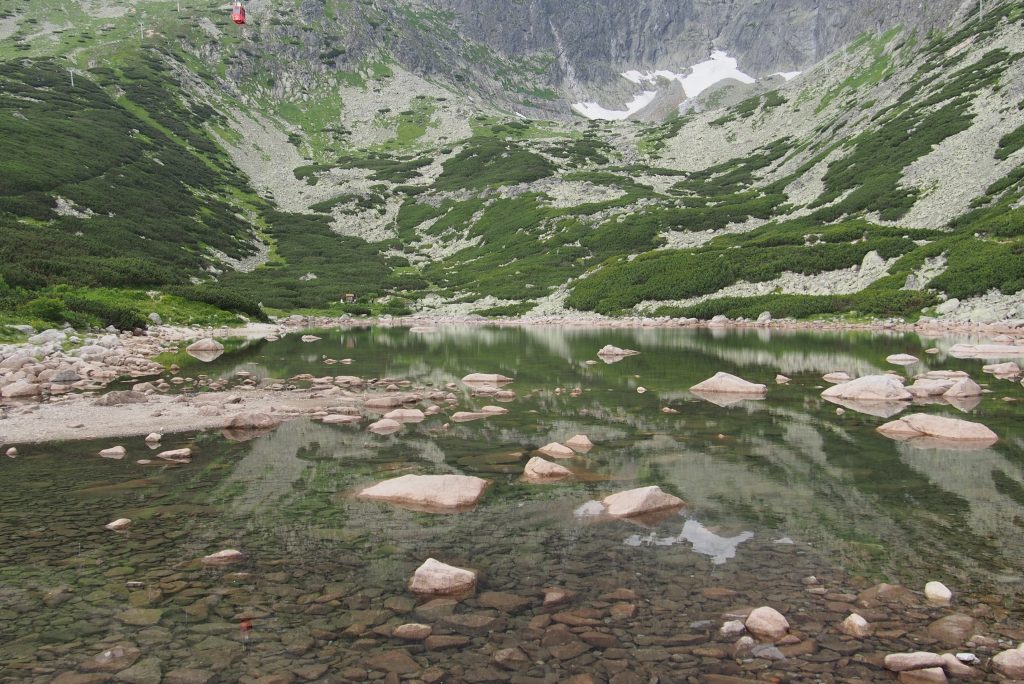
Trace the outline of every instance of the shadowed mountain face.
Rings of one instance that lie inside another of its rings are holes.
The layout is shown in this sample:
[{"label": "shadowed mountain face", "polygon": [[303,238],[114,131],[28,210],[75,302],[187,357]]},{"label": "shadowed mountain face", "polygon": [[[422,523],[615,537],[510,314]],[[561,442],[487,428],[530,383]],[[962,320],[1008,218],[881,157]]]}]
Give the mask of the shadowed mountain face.
[{"label": "shadowed mountain face", "polygon": [[744,69],[755,76],[807,68],[864,32],[881,32],[898,25],[924,32],[947,25],[972,4],[963,0],[941,0],[925,3],[914,0],[756,0],[648,0],[642,3],[607,0],[427,0],[429,6],[453,12],[457,29],[464,35],[511,57],[546,51],[557,55],[560,75],[565,86],[612,81],[622,70],[632,68],[678,68],[702,61],[713,50],[724,50],[738,57]]}]

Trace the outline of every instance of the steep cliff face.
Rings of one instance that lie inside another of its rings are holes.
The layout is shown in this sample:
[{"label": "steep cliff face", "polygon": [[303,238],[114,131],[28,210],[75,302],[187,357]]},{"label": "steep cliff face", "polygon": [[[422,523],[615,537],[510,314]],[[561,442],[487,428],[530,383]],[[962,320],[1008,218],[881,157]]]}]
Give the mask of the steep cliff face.
[{"label": "steep cliff face", "polygon": [[865,32],[881,32],[897,25],[922,31],[945,26],[975,5],[969,0],[786,0],[649,0],[641,3],[610,0],[424,0],[428,6],[453,12],[458,30],[467,37],[487,45],[510,57],[545,51],[557,55],[556,82],[573,88],[614,80],[623,69],[680,69],[705,59],[712,50],[724,50],[737,57],[745,71],[754,75],[805,69]]}]

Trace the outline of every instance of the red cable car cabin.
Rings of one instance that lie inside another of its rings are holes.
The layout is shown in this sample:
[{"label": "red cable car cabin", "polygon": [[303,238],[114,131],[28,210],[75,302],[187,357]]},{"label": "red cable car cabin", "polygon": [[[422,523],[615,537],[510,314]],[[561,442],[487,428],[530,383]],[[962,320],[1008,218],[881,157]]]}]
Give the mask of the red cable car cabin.
[{"label": "red cable car cabin", "polygon": [[231,17],[234,24],[243,25],[246,23],[246,13],[244,8],[240,2],[234,2],[232,9]]}]

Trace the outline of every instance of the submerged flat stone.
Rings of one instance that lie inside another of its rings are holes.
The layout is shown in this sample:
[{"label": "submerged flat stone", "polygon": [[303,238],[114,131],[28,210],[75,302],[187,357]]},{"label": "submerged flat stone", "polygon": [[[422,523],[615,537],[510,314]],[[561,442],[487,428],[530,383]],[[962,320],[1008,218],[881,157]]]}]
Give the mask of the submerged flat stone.
[{"label": "submerged flat stone", "polygon": [[466,509],[475,505],[482,496],[488,482],[478,477],[448,474],[444,475],[414,475],[410,474],[387,480],[366,488],[359,493],[359,497],[437,511]]},{"label": "submerged flat stone", "polygon": [[234,549],[225,549],[203,557],[202,562],[203,565],[225,565],[237,563],[243,561],[245,557],[241,551]]}]

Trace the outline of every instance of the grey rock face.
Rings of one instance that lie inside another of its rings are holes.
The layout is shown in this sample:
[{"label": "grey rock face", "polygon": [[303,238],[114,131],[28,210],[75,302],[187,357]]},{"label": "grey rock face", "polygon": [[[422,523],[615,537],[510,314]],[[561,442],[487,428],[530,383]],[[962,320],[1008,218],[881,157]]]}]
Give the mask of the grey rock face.
[{"label": "grey rock face", "polygon": [[739,58],[741,68],[755,76],[806,68],[865,32],[880,32],[897,25],[924,30],[947,25],[966,8],[964,0],[937,0],[927,3],[911,0],[765,0],[757,2],[737,2],[733,0],[648,0],[637,2],[605,0],[427,0],[431,6],[456,13],[456,28],[464,35],[509,56],[545,52],[556,54],[563,83],[599,83],[616,79],[622,70],[632,68],[681,68],[706,59],[711,50],[722,49]]}]

